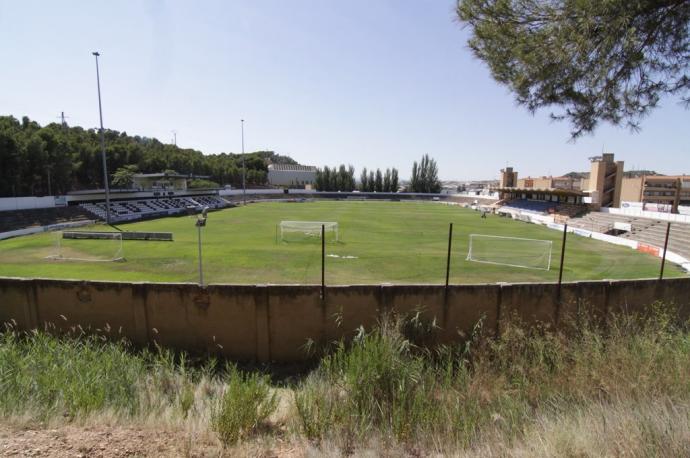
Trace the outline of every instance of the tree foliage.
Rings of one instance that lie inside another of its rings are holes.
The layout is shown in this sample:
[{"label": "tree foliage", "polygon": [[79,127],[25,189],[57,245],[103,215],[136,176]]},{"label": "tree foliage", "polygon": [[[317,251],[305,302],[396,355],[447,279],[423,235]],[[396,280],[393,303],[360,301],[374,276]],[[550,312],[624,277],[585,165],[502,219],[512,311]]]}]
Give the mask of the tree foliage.
[{"label": "tree foliage", "polygon": [[350,192],[357,189],[363,192],[397,192],[398,186],[398,172],[396,168],[388,169],[384,175],[380,169],[370,170],[363,168],[360,174],[360,182],[358,187],[355,177],[355,169],[352,165],[346,166],[342,164],[340,166],[331,168],[326,166],[321,169],[317,170],[315,185],[316,189],[322,191],[337,191]]},{"label": "tree foliage", "polygon": [[112,178],[112,183],[114,187],[125,188],[130,188],[134,180],[134,176],[138,171],[138,165],[126,165],[117,169]]},{"label": "tree foliage", "polygon": [[349,192],[355,189],[356,185],[355,180],[355,170],[352,165],[346,166],[342,163],[340,166],[331,168],[326,166],[316,171],[315,186],[318,191],[338,191]]},{"label": "tree foliage", "polygon": [[382,174],[380,169],[376,170],[375,178],[375,182],[374,191],[377,192],[383,192],[383,179]]},{"label": "tree foliage", "polygon": [[410,192],[427,193],[439,193],[441,189],[441,184],[438,175],[438,169],[436,161],[425,154],[418,164],[416,160],[413,164],[412,173],[410,184]]},{"label": "tree foliage", "polygon": [[666,94],[676,96],[688,106],[690,102],[690,80],[688,73],[690,58],[690,0],[457,0],[457,15],[471,30],[469,45],[477,57],[486,63],[496,81],[508,86],[515,95],[517,102],[533,112],[546,107],[556,107],[557,112],[550,114],[555,119],[567,119],[571,124],[573,138],[593,131],[599,122],[604,121],[638,130],[641,119],[657,106],[661,97]]},{"label": "tree foliage", "polygon": [[391,192],[397,192],[399,187],[399,176],[398,171],[396,168],[392,168],[391,172],[390,189]]},{"label": "tree foliage", "polygon": [[[103,187],[102,165],[98,130],[78,127],[64,127],[59,124],[50,124],[43,127],[26,117],[20,121],[10,116],[0,116],[0,196],[63,194],[73,190]],[[229,153],[211,154],[205,155],[195,149],[185,149],[169,144],[164,144],[153,138],[130,136],[123,132],[105,130],[107,166],[112,175],[112,185],[125,186],[130,183],[133,169],[145,173],[158,173],[168,169],[175,170],[184,175],[209,175],[211,181],[223,185],[241,186],[242,178],[241,155]],[[295,163],[290,157],[278,155],[271,151],[261,151],[245,155],[247,185],[264,185],[267,180],[267,164],[272,163]]]}]

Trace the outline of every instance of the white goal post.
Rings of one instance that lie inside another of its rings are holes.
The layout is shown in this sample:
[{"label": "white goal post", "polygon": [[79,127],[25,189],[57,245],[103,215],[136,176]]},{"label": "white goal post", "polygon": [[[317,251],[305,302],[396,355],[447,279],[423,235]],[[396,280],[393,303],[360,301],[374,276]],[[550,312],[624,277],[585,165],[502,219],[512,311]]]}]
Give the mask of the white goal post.
[{"label": "white goal post", "polygon": [[94,232],[82,231],[65,233],[61,231],[56,231],[52,254],[45,259],[86,262],[105,262],[124,261],[124,253],[123,236],[121,232]]},{"label": "white goal post", "polygon": [[339,240],[339,226],[337,222],[305,221],[281,221],[277,227],[277,235],[280,241],[287,241],[291,234],[299,237],[296,238],[321,238],[322,225],[326,236],[331,235],[337,243]]},{"label": "white goal post", "polygon": [[553,242],[549,240],[544,240],[477,234],[470,234],[467,260],[477,262],[523,268],[546,270],[550,270],[551,264]]}]

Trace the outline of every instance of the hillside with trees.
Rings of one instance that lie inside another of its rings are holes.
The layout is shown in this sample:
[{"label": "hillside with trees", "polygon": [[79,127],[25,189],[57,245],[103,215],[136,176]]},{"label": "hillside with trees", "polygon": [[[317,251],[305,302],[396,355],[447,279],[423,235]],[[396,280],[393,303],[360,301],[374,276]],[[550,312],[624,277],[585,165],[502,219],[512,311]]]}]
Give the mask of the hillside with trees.
[{"label": "hillside with trees", "polygon": [[[53,123],[43,126],[25,116],[20,120],[10,116],[0,116],[0,197],[63,194],[75,190],[103,187],[103,178],[98,130]],[[158,173],[166,170],[192,176],[208,176],[210,181],[198,184],[209,184],[241,186],[242,174],[241,155],[232,153],[204,154],[200,151],[163,143],[154,138],[135,136],[113,130],[105,130],[105,136],[107,163],[112,187],[126,187],[133,173]],[[267,184],[267,166],[271,163],[297,164],[291,157],[278,155],[270,150],[245,154],[246,177],[248,186],[258,186]]]}]

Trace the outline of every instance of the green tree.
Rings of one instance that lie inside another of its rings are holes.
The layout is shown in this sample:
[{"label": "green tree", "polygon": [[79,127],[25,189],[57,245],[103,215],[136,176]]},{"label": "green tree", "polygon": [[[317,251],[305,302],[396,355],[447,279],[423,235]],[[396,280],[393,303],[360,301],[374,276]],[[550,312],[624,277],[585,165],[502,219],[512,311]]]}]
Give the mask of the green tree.
[{"label": "green tree", "polygon": [[214,189],[219,187],[218,183],[205,179],[193,179],[189,181],[188,188],[193,189]]},{"label": "green tree", "polygon": [[360,178],[360,187],[359,189],[364,192],[368,191],[368,172],[366,167],[365,166],[362,170]]},{"label": "green tree", "polygon": [[375,176],[375,182],[374,191],[379,192],[383,192],[383,181],[382,174],[381,170],[377,168]]},{"label": "green tree", "polygon": [[396,168],[392,168],[391,175],[391,185],[390,183],[391,192],[397,192],[399,187],[399,182],[398,171]]},{"label": "green tree", "polygon": [[391,192],[391,171],[388,167],[386,170],[384,174],[383,181],[383,191],[386,192]]},{"label": "green tree", "polygon": [[410,190],[411,192],[428,193],[439,193],[441,189],[441,184],[438,178],[438,169],[436,161],[425,154],[418,164],[416,160],[413,164]]},{"label": "green tree", "polygon": [[358,188],[357,187],[357,183],[355,181],[355,170],[354,166],[351,164],[347,166],[347,187],[346,191],[353,191]]},{"label": "green tree", "polygon": [[112,177],[112,182],[113,186],[121,188],[130,188],[132,185],[134,180],[134,176],[138,171],[138,166],[134,165],[125,165],[125,166],[118,168]]},{"label": "green tree", "polygon": [[461,22],[471,29],[469,45],[477,57],[486,63],[495,79],[510,88],[519,103],[532,112],[545,107],[556,107],[557,112],[550,114],[555,119],[566,119],[572,124],[572,138],[594,130],[599,122],[603,121],[637,130],[641,119],[657,106],[663,95],[677,96],[686,106],[690,106],[690,78],[687,73],[690,62],[690,0],[458,0],[457,14]]}]

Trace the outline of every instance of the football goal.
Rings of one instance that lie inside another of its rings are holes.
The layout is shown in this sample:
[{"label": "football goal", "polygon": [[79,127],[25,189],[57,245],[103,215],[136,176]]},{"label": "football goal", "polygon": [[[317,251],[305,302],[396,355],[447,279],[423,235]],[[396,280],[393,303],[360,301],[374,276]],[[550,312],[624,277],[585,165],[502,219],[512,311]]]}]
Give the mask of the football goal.
[{"label": "football goal", "polygon": [[124,261],[123,242],[123,237],[121,232],[99,232],[77,231],[63,232],[58,230],[55,235],[52,254],[46,257],[48,259],[70,261],[93,262],[103,262]]},{"label": "football goal", "polygon": [[323,225],[326,241],[339,241],[339,227],[337,222],[301,221],[281,221],[276,228],[276,239],[285,242],[310,240],[311,239],[320,239]]},{"label": "football goal", "polygon": [[470,234],[468,254],[466,259],[470,261],[524,268],[550,270],[552,250],[552,241],[478,234]]}]

